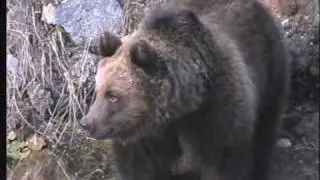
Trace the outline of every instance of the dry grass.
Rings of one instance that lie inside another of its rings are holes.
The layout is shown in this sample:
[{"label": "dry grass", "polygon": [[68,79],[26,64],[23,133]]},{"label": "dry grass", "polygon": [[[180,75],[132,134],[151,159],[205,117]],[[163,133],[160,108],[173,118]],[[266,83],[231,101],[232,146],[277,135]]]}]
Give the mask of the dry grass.
[{"label": "dry grass", "polygon": [[[66,131],[71,132],[70,144],[72,142],[76,128],[78,119],[82,117],[90,104],[92,99],[93,84],[90,80],[90,72],[86,66],[95,67],[91,57],[87,54],[88,44],[82,49],[67,46],[63,32],[57,27],[49,26],[41,21],[41,13],[42,5],[40,0],[33,1],[25,0],[9,0],[7,3],[7,54],[10,54],[18,60],[15,69],[8,69],[7,78],[7,130],[21,131],[20,135],[22,139],[29,134],[37,133],[46,139],[49,143],[50,149],[54,149],[62,139]],[[7,171],[11,172],[11,177],[7,178],[14,180],[14,175],[18,175],[18,179],[41,179],[41,173],[47,171],[43,168],[51,169],[56,167],[48,167],[51,165],[46,159],[47,165],[44,165],[39,162],[41,167],[34,165],[27,165],[21,161],[13,167],[7,167]],[[59,160],[55,163],[62,169],[62,179],[71,179]],[[16,167],[25,168],[20,177],[15,171]]]},{"label": "dry grass", "polygon": [[[16,130],[18,125],[21,130],[27,128],[41,135],[54,144],[58,144],[69,126],[74,130],[78,119],[83,116],[91,99],[92,85],[88,85],[86,89],[82,87],[88,80],[88,76],[85,66],[92,63],[88,57],[86,47],[82,50],[66,47],[63,32],[57,27],[48,26],[41,21],[41,10],[42,6],[40,0],[36,1],[21,0],[8,0],[7,5],[8,10],[7,17],[7,54],[11,54],[18,59],[18,66],[13,70],[8,70],[7,77],[7,129],[11,129]],[[76,63],[81,69],[76,68],[78,72],[76,74],[72,71]],[[77,51],[77,56],[70,57],[71,51]]]}]

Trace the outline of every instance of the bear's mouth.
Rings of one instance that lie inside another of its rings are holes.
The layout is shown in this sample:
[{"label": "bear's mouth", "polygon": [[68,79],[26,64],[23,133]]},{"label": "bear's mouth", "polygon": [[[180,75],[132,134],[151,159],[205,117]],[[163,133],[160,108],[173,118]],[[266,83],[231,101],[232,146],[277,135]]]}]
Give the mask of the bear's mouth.
[{"label": "bear's mouth", "polygon": [[95,131],[93,130],[88,133],[88,136],[94,138],[98,140],[110,139],[115,138],[117,137],[118,133],[116,133],[115,129],[111,127],[109,128],[108,128],[103,131]]},{"label": "bear's mouth", "polygon": [[81,134],[87,138],[98,140],[117,139],[125,140],[129,138],[129,139],[133,137],[134,135],[134,139],[139,137],[140,135],[140,133],[138,133],[140,128],[139,127],[143,124],[137,124],[133,126],[124,126],[122,123],[121,125],[117,124],[115,126],[115,123],[112,127],[112,125],[105,126],[107,125],[92,126],[90,129],[86,129],[80,128]]},{"label": "bear's mouth", "polygon": [[117,136],[117,132],[116,134],[114,128],[106,128],[106,129],[102,131],[98,131],[94,128],[90,129],[91,130],[80,128],[80,135],[82,135],[86,137],[87,138],[98,140],[100,140],[114,138]]}]

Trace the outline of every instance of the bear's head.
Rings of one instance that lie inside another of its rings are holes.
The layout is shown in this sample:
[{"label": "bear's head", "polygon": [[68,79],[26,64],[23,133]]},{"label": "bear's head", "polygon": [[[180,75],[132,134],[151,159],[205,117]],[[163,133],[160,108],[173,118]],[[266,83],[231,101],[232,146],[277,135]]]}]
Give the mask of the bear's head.
[{"label": "bear's head", "polygon": [[100,53],[104,58],[99,62],[96,77],[96,97],[95,101],[91,106],[86,116],[80,121],[80,125],[94,138],[98,139],[113,138],[120,138],[125,139],[130,137],[139,136],[139,129],[146,125],[150,126],[150,118],[155,117],[156,110],[152,107],[157,106],[156,103],[160,97],[159,87],[163,85],[163,81],[160,80],[166,69],[156,60],[157,54],[155,50],[147,41],[142,38],[120,39],[116,35],[106,32],[100,42]]}]

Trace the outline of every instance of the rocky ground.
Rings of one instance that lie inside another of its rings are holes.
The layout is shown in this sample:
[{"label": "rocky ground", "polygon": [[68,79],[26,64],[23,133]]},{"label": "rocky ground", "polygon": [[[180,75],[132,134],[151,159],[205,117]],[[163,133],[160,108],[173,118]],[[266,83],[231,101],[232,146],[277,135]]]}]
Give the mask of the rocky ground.
[{"label": "rocky ground", "polygon": [[[121,35],[131,33],[152,4],[158,3],[162,4],[165,0],[91,0],[89,4],[84,0],[40,0],[32,1],[8,0],[7,5],[7,112],[7,167],[8,179],[16,180],[25,179],[45,180],[50,179],[114,179],[112,155],[109,141],[96,141],[82,138],[77,131],[77,121],[87,110],[92,98],[93,76],[96,70],[95,66],[99,58],[90,53],[89,49],[96,46],[97,36],[101,30],[105,28]],[[276,180],[319,180],[319,96],[319,8],[316,0],[282,0],[280,5],[278,0],[260,0],[271,8],[277,21],[284,34],[292,60],[292,72],[291,92],[287,111],[283,118],[283,123],[277,144],[276,155],[272,171],[272,177]],[[100,27],[100,22],[104,22],[104,26]]]}]

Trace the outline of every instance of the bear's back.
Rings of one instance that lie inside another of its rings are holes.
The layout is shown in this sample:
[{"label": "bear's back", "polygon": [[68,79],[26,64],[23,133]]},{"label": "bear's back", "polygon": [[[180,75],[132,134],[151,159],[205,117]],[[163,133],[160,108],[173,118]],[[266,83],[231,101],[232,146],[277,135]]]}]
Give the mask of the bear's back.
[{"label": "bear's back", "polygon": [[[289,72],[289,60],[283,40],[282,35],[275,22],[270,12],[257,1],[245,0],[233,1],[235,0],[219,1],[210,0],[211,4],[214,7],[208,8],[204,7],[205,3],[200,7],[196,9],[196,13],[198,13],[203,23],[212,31],[213,35],[217,37],[222,36],[229,38],[241,54],[243,59],[250,71],[252,80],[258,89],[260,96],[266,96],[265,93],[270,93],[271,88],[269,88],[274,86],[272,94],[279,95],[280,97],[288,92]],[[223,41],[221,46],[228,46]],[[198,1],[202,4],[202,0]],[[202,7],[204,11],[200,11]],[[211,9],[211,11],[207,11],[207,9]]]},{"label": "bear's back", "polygon": [[[289,66],[290,63],[286,48],[283,41],[282,35],[275,22],[270,12],[260,2],[253,0],[172,0],[167,3],[168,7],[184,8],[192,10],[206,27],[210,29],[216,43],[227,53],[235,50],[241,57],[250,72],[250,77],[255,85],[257,92],[259,98],[274,96],[274,100],[280,104],[284,104],[283,99],[287,97],[288,92],[290,71]],[[268,98],[266,103],[269,103]],[[263,102],[264,100],[259,101]]]}]

